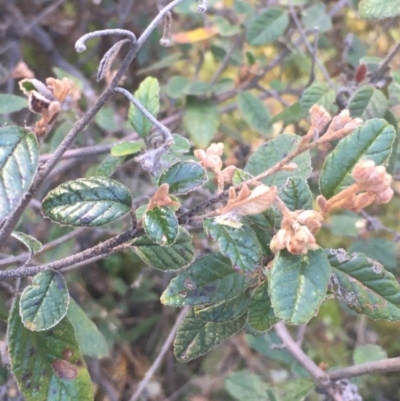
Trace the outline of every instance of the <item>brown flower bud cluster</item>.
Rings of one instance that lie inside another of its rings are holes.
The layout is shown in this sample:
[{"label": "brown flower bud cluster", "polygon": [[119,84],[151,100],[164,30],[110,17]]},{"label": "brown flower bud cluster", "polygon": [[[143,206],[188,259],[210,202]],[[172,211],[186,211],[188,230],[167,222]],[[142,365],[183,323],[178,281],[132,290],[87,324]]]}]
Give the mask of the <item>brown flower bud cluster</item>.
[{"label": "brown flower bud cluster", "polygon": [[223,164],[221,157],[223,153],[224,146],[223,143],[212,143],[206,150],[200,149],[194,150],[194,155],[199,160],[201,165],[208,171],[214,173],[217,179],[218,187],[218,192],[222,192],[225,183],[231,183],[234,171],[236,170],[236,166],[229,166],[222,170]]},{"label": "brown flower bud cluster", "polygon": [[37,79],[24,79],[19,82],[19,85],[24,94],[28,97],[28,105],[31,112],[41,115],[41,119],[35,123],[34,132],[38,137],[43,137],[51,128],[55,120],[61,109],[61,105],[70,93],[72,88],[71,82],[66,77],[61,80],[53,78],[46,78],[46,85]]},{"label": "brown flower bud cluster", "polygon": [[215,211],[219,214],[218,221],[221,222],[231,222],[238,227],[242,224],[237,224],[242,216],[253,215],[261,213],[271,207],[278,192],[277,187],[273,186],[271,187],[261,184],[251,191],[245,183],[237,194],[233,186],[229,188],[229,196],[227,205]]},{"label": "brown flower bud cluster", "polygon": [[393,196],[393,191],[390,187],[392,177],[386,171],[385,166],[376,166],[375,162],[371,160],[365,160],[356,164],[352,171],[352,176],[356,182],[327,201],[323,196],[318,196],[317,201],[323,214],[327,215],[331,210],[340,208],[350,210],[358,213],[364,208],[373,203],[381,204],[389,202]]},{"label": "brown flower bud cluster", "polygon": [[306,254],[309,249],[314,250],[318,247],[314,235],[320,228],[324,217],[318,212],[314,210],[298,210],[293,212],[289,211],[282,201],[277,204],[283,213],[283,217],[281,227],[272,239],[270,245],[271,251],[275,253],[286,248],[291,254]]},{"label": "brown flower bud cluster", "polygon": [[150,199],[146,211],[151,210],[157,207],[165,206],[169,207],[176,208],[176,209],[180,207],[180,203],[174,199],[169,195],[169,184],[165,183],[161,185],[161,186],[157,188],[156,192]]}]

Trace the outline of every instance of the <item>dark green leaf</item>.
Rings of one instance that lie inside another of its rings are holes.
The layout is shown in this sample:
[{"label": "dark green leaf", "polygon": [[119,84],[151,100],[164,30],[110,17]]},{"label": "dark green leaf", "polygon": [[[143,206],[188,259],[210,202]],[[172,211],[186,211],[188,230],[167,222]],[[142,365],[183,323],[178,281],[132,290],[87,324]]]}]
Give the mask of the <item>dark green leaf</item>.
[{"label": "dark green leaf", "polygon": [[127,213],[131,210],[132,197],[128,189],[120,183],[111,179],[103,177],[92,177],[79,179],[67,182],[61,185],[47,194],[42,203],[42,210],[45,215],[51,219],[61,224],[76,226],[100,226],[110,222],[114,221]]},{"label": "dark green leaf", "polygon": [[288,107],[284,107],[286,108],[281,112],[276,115],[272,118],[270,123],[273,124],[277,122],[282,120],[285,126],[289,125],[290,124],[297,123],[306,113],[304,112],[300,102],[296,102]]},{"label": "dark green leaf", "polygon": [[390,124],[394,127],[395,131],[395,139],[393,143],[392,151],[390,155],[387,167],[387,172],[392,175],[395,174],[398,155],[397,154],[399,146],[399,135],[400,135],[398,127],[398,122],[396,116],[389,110],[387,110],[383,118]]},{"label": "dark green leaf", "polygon": [[322,194],[328,199],[352,184],[354,181],[350,174],[357,163],[362,160],[372,160],[378,165],[384,164],[390,155],[395,137],[395,129],[383,119],[373,119],[366,122],[348,136],[340,141],[333,152],[327,157],[320,175],[320,189]]},{"label": "dark green leaf", "polygon": [[262,401],[269,401],[268,392],[269,388],[264,379],[263,379],[258,375],[246,370],[242,370],[231,374],[226,378],[225,383],[225,388],[230,395],[237,401]]},{"label": "dark green leaf", "polygon": [[99,358],[107,356],[109,351],[108,346],[105,339],[96,326],[89,318],[79,305],[71,298],[68,309],[67,317],[74,328],[76,337],[82,354],[95,358]]},{"label": "dark green leaf", "polygon": [[[249,159],[244,170],[255,176],[262,173],[280,161],[287,155],[292,152],[297,148],[298,143],[301,138],[299,136],[291,134],[282,134],[274,139],[267,142],[256,151]],[[280,171],[260,180],[265,184],[270,186],[275,185],[279,187],[286,183],[287,178],[298,178],[307,179],[311,173],[311,162],[309,152],[305,152],[290,161],[297,164],[297,169],[293,171]]]},{"label": "dark green leaf", "polygon": [[269,112],[262,101],[258,98],[249,92],[240,92],[238,96],[238,107],[241,112],[243,117],[250,126],[259,132],[263,134],[268,134],[271,129],[270,121],[271,117]]},{"label": "dark green leaf", "polygon": [[330,88],[328,84],[317,82],[315,82],[305,90],[301,96],[300,103],[304,113],[309,113],[310,108],[315,104],[323,106],[330,114],[336,114],[337,106],[335,105],[336,95],[334,90]]},{"label": "dark green leaf", "polygon": [[329,262],[332,268],[332,275],[331,279],[332,289],[338,299],[344,302],[352,309],[361,314],[365,314],[374,319],[384,319],[394,321],[400,321],[400,286],[393,275],[385,270],[382,265],[362,254],[354,253],[350,255],[342,249],[332,249],[327,251]]},{"label": "dark green leaf", "polygon": [[33,254],[39,252],[42,248],[42,243],[33,237],[24,233],[17,231],[13,231],[11,235],[13,237],[25,245],[28,249],[31,254]]},{"label": "dark green leaf", "polygon": [[387,357],[387,352],[383,348],[378,345],[372,344],[365,345],[361,345],[357,347],[354,351],[353,360],[355,364],[359,364],[381,360],[386,359]]},{"label": "dark green leaf", "polygon": [[37,139],[35,135],[27,130],[16,126],[0,127],[0,223],[17,207],[23,195],[30,186],[37,169],[39,153],[39,147]]},{"label": "dark green leaf", "polygon": [[299,178],[288,178],[285,184],[281,187],[279,191],[279,195],[281,199],[291,211],[306,209],[313,209],[313,197],[309,187],[305,181]]},{"label": "dark green leaf", "polygon": [[275,315],[274,311],[271,304],[271,300],[268,291],[268,282],[266,279],[262,284],[257,287],[250,301],[248,312],[248,323],[255,331],[259,332],[263,332],[269,330],[279,319]]},{"label": "dark green leaf", "polygon": [[154,267],[163,271],[172,271],[181,269],[191,264],[195,258],[195,252],[190,234],[183,228],[179,226],[179,232],[177,237],[175,243],[168,247],[162,246],[155,243],[147,236],[140,237],[134,240],[133,245],[135,252],[147,263]]},{"label": "dark green leaf", "polygon": [[191,144],[190,143],[187,139],[180,135],[176,134],[172,134],[172,135],[174,142],[170,149],[170,152],[177,154],[184,154],[189,152],[191,148]]},{"label": "dark green leaf", "polygon": [[247,30],[247,34],[246,38],[248,43],[253,46],[262,46],[273,42],[282,35],[283,35],[289,23],[287,12],[280,8],[270,7],[269,8],[254,18],[250,23]]},{"label": "dark green leaf", "polygon": [[218,243],[221,253],[230,259],[234,268],[241,270],[247,273],[253,273],[260,265],[262,255],[262,251],[256,235],[254,231],[251,227],[244,225],[240,228],[236,228],[223,224],[219,224],[213,219],[204,219],[204,227],[205,233]]},{"label": "dark green leaf", "polygon": [[388,101],[386,97],[383,92],[369,85],[361,87],[354,93],[349,102],[348,108],[352,117],[360,117],[365,121],[374,118],[382,118],[385,114],[387,110],[388,106]]},{"label": "dark green leaf", "polygon": [[[160,87],[157,79],[152,77],[147,77],[140,85],[134,96],[149,113],[155,117],[156,117],[159,112],[160,102],[159,97]],[[143,138],[145,138],[151,130],[153,125],[151,121],[132,104],[130,104],[129,113],[129,119],[130,123],[137,133]]]},{"label": "dark green leaf", "polygon": [[195,316],[194,312],[190,312],[185,318],[179,328],[177,334],[174,344],[174,351],[175,355],[178,360],[187,362],[206,353],[219,343],[233,335],[243,327],[245,323],[247,315],[245,313],[237,319],[222,323],[208,322],[205,321],[199,317]]},{"label": "dark green leaf", "polygon": [[310,251],[305,255],[293,255],[286,251],[280,251],[275,260],[271,272],[269,285],[272,304],[276,316],[291,324],[300,324],[307,323],[316,313],[326,294],[330,271],[330,267],[327,258],[323,249],[318,249],[314,251]]},{"label": "dark green leaf", "polygon": [[247,310],[249,303],[250,296],[249,291],[246,291],[233,298],[228,300],[224,300],[211,305],[205,306],[195,306],[194,311],[195,315],[206,321],[217,322],[221,322],[219,323],[230,321],[238,318]]},{"label": "dark green leaf", "polygon": [[52,270],[46,270],[34,276],[31,284],[26,287],[21,295],[20,306],[20,313],[24,326],[31,331],[40,331],[47,330],[51,328],[61,321],[66,314],[69,302],[69,295],[66,283],[62,275]]},{"label": "dark green leaf", "polygon": [[400,14],[400,0],[362,0],[359,4],[359,13],[361,18],[371,19],[374,18],[380,19],[394,17]]},{"label": "dark green leaf", "polygon": [[190,161],[181,161],[174,164],[162,173],[157,184],[160,186],[165,183],[169,183],[169,193],[177,195],[182,195],[191,191],[204,184],[208,180],[206,171],[200,164]]},{"label": "dark green leaf", "polygon": [[28,103],[26,98],[9,94],[0,94],[0,114],[7,114],[11,113],[16,112],[25,108],[28,107]]},{"label": "dark green leaf", "polygon": [[205,148],[209,145],[217,131],[219,123],[219,115],[217,107],[214,101],[207,99],[198,98],[193,96],[188,96],[187,99],[183,120],[184,126],[195,145],[200,148]]},{"label": "dark green leaf", "polygon": [[66,317],[50,331],[33,332],[25,328],[18,313],[19,307],[19,300],[17,299],[10,315],[7,334],[12,371],[15,375],[21,391],[27,401],[94,401],[91,380],[74,333],[74,328]]},{"label": "dark green leaf", "polygon": [[230,264],[228,259],[218,253],[211,253],[197,260],[193,265],[173,279],[161,297],[161,302],[166,305],[174,306],[212,304],[224,300],[230,299],[245,291],[255,280],[235,271]]},{"label": "dark green leaf", "polygon": [[178,229],[179,227],[177,218],[174,212],[171,208],[167,207],[155,207],[155,208],[146,212],[143,217],[143,226],[147,234],[151,240],[160,245],[164,246],[168,246],[172,245],[175,241],[178,235]]},{"label": "dark green leaf", "polygon": [[128,141],[120,143],[114,146],[111,150],[111,155],[115,157],[121,156],[125,156],[138,153],[143,149],[145,145],[143,140],[138,140],[136,141]]}]

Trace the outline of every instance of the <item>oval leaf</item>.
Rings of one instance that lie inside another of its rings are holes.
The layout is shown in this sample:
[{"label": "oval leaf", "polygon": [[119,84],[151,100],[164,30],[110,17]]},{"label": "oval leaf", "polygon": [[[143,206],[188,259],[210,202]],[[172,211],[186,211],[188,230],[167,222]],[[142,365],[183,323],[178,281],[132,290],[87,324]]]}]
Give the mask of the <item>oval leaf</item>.
[{"label": "oval leaf", "polygon": [[367,257],[361,253],[354,253],[350,255],[342,249],[332,249],[326,251],[332,270],[331,282],[333,291],[337,297],[358,313],[367,315],[373,319],[385,319],[393,321],[400,321],[400,286],[393,275],[385,270],[381,264]]},{"label": "oval leaf", "polygon": [[189,134],[190,138],[195,143],[197,147],[205,148],[209,145],[217,131],[219,123],[219,115],[217,106],[213,100],[194,97],[196,96],[187,96],[187,100],[183,119],[183,123],[185,128]]},{"label": "oval leaf", "polygon": [[288,178],[285,184],[281,187],[279,191],[279,195],[281,199],[291,211],[306,209],[313,209],[313,197],[310,189],[308,185],[304,180],[297,178]]},{"label": "oval leaf", "polygon": [[16,126],[8,126],[4,127],[0,127],[0,222],[4,220],[18,205],[23,195],[27,190],[31,184],[38,165],[39,147],[37,139],[35,135],[27,130]]},{"label": "oval leaf", "polygon": [[316,313],[325,296],[330,273],[330,267],[326,256],[324,250],[320,249],[314,251],[308,251],[307,255],[293,255],[286,251],[281,251],[275,259],[271,273],[269,286],[271,299],[273,308],[277,317],[282,319],[289,324],[303,324],[308,322]]},{"label": "oval leaf", "polygon": [[57,401],[61,400],[76,401],[93,401],[92,383],[83,358],[80,352],[79,345],[75,337],[74,328],[66,317],[50,331],[32,332],[23,325],[18,311],[19,307],[19,300],[17,299],[9,318],[7,335],[11,362],[11,369],[16,378],[21,391],[27,401]]},{"label": "oval leaf", "polygon": [[213,240],[217,241],[222,254],[231,259],[232,265],[236,268],[248,273],[254,272],[260,265],[262,256],[262,250],[257,238],[256,234],[252,228],[244,225],[240,228],[236,228],[226,225],[217,223],[212,219],[204,219],[204,229],[207,235],[211,237]]},{"label": "oval leaf", "polygon": [[251,299],[249,304],[248,315],[248,323],[256,332],[261,333],[266,331],[270,329],[273,325],[279,321],[275,314],[271,304],[271,300],[268,291],[268,282],[266,279],[262,284],[257,287]]},{"label": "oval leaf", "polygon": [[241,92],[238,96],[238,107],[241,112],[243,117],[250,126],[259,132],[263,134],[269,134],[271,127],[270,123],[271,117],[269,112],[266,108],[263,102],[255,96],[248,92]]},{"label": "oval leaf", "polygon": [[191,191],[204,184],[208,180],[206,170],[198,163],[190,161],[181,161],[174,164],[162,173],[158,182],[158,187],[165,183],[169,184],[169,193],[177,195],[182,195]]},{"label": "oval leaf", "polygon": [[136,239],[132,244],[136,253],[140,256],[143,261],[160,270],[165,271],[175,271],[188,266],[195,260],[195,252],[190,234],[183,228],[179,226],[179,232],[177,237],[175,243],[168,247],[162,246],[154,242],[147,236],[143,236]]},{"label": "oval leaf", "polygon": [[228,338],[238,331],[244,326],[246,319],[246,313],[234,320],[222,323],[207,322],[195,315],[193,311],[185,317],[185,318],[179,328],[177,334],[174,344],[174,352],[177,359],[186,362],[191,360],[206,353],[211,349],[224,340]]},{"label": "oval leaf", "polygon": [[166,305],[175,306],[210,304],[233,298],[246,290],[255,280],[245,276],[235,271],[231,266],[228,259],[218,253],[213,253],[197,260],[194,264],[171,281],[167,288],[161,296],[161,302]]},{"label": "oval leaf", "polygon": [[[134,96],[155,118],[159,112],[160,102],[159,97],[160,89],[159,84],[157,79],[152,77],[147,77],[140,85]],[[147,136],[153,126],[152,122],[138,109],[132,104],[130,104],[129,113],[129,119],[130,123],[137,133],[143,138]]]},{"label": "oval leaf", "polygon": [[229,375],[225,381],[225,388],[230,395],[237,401],[250,401],[271,400],[268,393],[269,387],[265,381],[262,377],[258,375],[246,370],[235,372]]},{"label": "oval leaf", "polygon": [[33,237],[24,233],[17,231],[13,231],[11,235],[13,237],[22,243],[27,247],[29,251],[32,255],[38,252],[42,249],[42,243]]},{"label": "oval leaf", "polygon": [[400,0],[362,0],[359,5],[359,13],[361,18],[365,18],[369,19],[374,18],[381,19],[385,18],[394,17],[400,14]]},{"label": "oval leaf", "polygon": [[21,296],[20,305],[20,313],[24,326],[31,331],[40,331],[47,330],[56,325],[66,315],[69,302],[69,295],[66,283],[62,275],[52,270],[46,270],[33,277],[32,284],[25,288]]},{"label": "oval leaf", "polygon": [[146,212],[143,217],[143,226],[147,234],[151,240],[158,244],[163,246],[167,246],[172,245],[175,241],[178,235],[178,229],[179,227],[177,218],[173,210],[167,207],[157,207],[153,209]]},{"label": "oval leaf", "polygon": [[257,46],[265,45],[274,41],[280,37],[285,31],[289,23],[289,19],[287,13],[282,9],[273,7],[269,7],[267,10],[258,15],[251,21],[247,30],[247,41],[250,45]]},{"label": "oval leaf", "polygon": [[300,102],[303,112],[308,114],[311,107],[316,104],[322,106],[331,114],[336,114],[337,106],[335,105],[336,95],[335,91],[329,87],[329,85],[325,83],[315,82],[304,91],[301,97]]},{"label": "oval leaf", "polygon": [[[245,167],[245,171],[255,176],[264,172],[277,163],[290,153],[296,149],[301,137],[291,134],[282,134],[276,138],[267,142],[256,151],[249,159]],[[305,152],[290,161],[297,164],[297,169],[293,171],[280,171],[261,180],[264,184],[270,186],[275,185],[279,187],[285,184],[286,180],[290,177],[292,178],[297,177],[305,180],[311,175],[311,162],[309,152]]]},{"label": "oval leaf", "polygon": [[10,94],[0,94],[0,114],[6,114],[13,113],[28,107],[28,103],[26,98]]},{"label": "oval leaf", "polygon": [[74,328],[76,337],[82,354],[95,358],[99,358],[107,356],[109,351],[107,343],[105,339],[96,326],[78,304],[71,298],[70,301],[67,313],[67,317]]},{"label": "oval leaf", "polygon": [[144,147],[145,145],[143,140],[139,140],[137,141],[128,141],[120,143],[112,147],[111,151],[111,155],[115,157],[128,155],[135,154],[139,153]]},{"label": "oval leaf", "polygon": [[247,309],[248,307],[250,297],[248,290],[231,299],[218,302],[214,304],[207,306],[195,306],[194,309],[195,315],[206,321],[219,322],[225,322],[239,318]]},{"label": "oval leaf", "polygon": [[354,93],[349,102],[348,108],[352,117],[360,117],[365,121],[369,119],[376,118],[382,118],[385,114],[388,107],[388,100],[381,90],[376,89],[372,86],[367,85],[361,87]]},{"label": "oval leaf", "polygon": [[127,213],[131,210],[132,197],[128,189],[120,183],[111,179],[103,177],[92,177],[66,182],[48,193],[42,203],[42,210],[45,215],[51,219],[61,224],[76,226],[100,226],[116,220]]},{"label": "oval leaf", "polygon": [[351,175],[352,170],[358,162],[365,159],[372,160],[378,165],[384,164],[390,155],[395,137],[395,129],[383,119],[373,119],[366,122],[348,136],[340,141],[333,152],[328,156],[324,164],[320,177],[320,190],[324,197],[328,199],[352,184],[354,181]]}]

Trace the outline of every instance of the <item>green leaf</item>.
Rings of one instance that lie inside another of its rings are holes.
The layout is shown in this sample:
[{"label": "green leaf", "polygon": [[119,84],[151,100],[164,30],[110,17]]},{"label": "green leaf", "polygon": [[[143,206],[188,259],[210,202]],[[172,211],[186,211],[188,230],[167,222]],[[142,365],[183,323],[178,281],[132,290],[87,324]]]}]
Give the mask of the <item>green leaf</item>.
[{"label": "green leaf", "polygon": [[250,23],[247,30],[246,41],[253,46],[262,46],[273,42],[281,36],[283,35],[289,24],[289,19],[287,13],[282,8],[270,7],[269,8],[254,18]]},{"label": "green leaf", "polygon": [[146,212],[143,217],[143,226],[147,234],[151,240],[160,245],[164,246],[168,246],[172,245],[175,241],[178,235],[178,229],[179,227],[177,218],[174,212],[171,208],[167,207],[155,207],[155,208]]},{"label": "green leaf", "polygon": [[214,101],[209,99],[198,98],[193,96],[188,96],[187,99],[183,120],[183,124],[190,137],[197,147],[202,148],[206,148],[211,142],[217,132],[219,121],[219,116],[218,109]]},{"label": "green leaf", "polygon": [[178,360],[186,362],[204,354],[221,342],[234,334],[244,326],[247,315],[245,313],[237,319],[222,323],[208,322],[195,315],[192,310],[184,319],[178,330],[174,345],[174,351],[175,355]]},{"label": "green leaf", "polygon": [[20,389],[26,401],[93,401],[92,383],[74,333],[74,328],[66,317],[50,331],[33,332],[25,328],[18,312],[19,307],[17,299],[10,315],[7,334],[12,371],[15,375]]},{"label": "green leaf", "polygon": [[180,135],[176,134],[172,134],[173,139],[175,143],[171,146],[170,151],[171,152],[179,155],[184,154],[189,152],[191,148],[191,144],[190,143],[187,139]]},{"label": "green leaf", "polygon": [[281,187],[279,191],[279,195],[281,199],[291,211],[306,209],[313,209],[313,197],[310,189],[307,183],[303,180],[299,178],[288,178],[285,184]]},{"label": "green leaf", "polygon": [[389,158],[386,169],[388,173],[392,175],[395,174],[397,161],[397,153],[399,146],[399,135],[400,135],[398,127],[398,122],[396,116],[389,110],[387,110],[384,116],[384,118],[388,123],[394,127],[395,131],[395,139],[393,143],[392,151]]},{"label": "green leaf", "polygon": [[69,294],[65,280],[61,274],[52,270],[46,270],[34,276],[31,284],[26,287],[22,293],[20,303],[20,313],[24,326],[31,331],[40,331],[47,330],[53,327],[63,319],[67,312],[69,301]]},{"label": "green leaf", "polygon": [[269,112],[262,101],[258,98],[249,92],[240,92],[238,96],[238,107],[241,112],[243,117],[250,126],[262,134],[268,134],[272,128],[270,123],[271,117]]},{"label": "green leaf", "polygon": [[37,139],[35,135],[27,130],[16,126],[0,127],[0,222],[2,222],[18,205],[23,195],[27,190],[31,184],[37,169],[39,153],[39,147]]},{"label": "green leaf", "polygon": [[89,318],[80,306],[70,297],[70,301],[67,313],[67,318],[73,326],[78,343],[82,354],[95,358],[101,358],[108,355],[109,351],[107,343],[104,337],[93,322]]},{"label": "green leaf", "polygon": [[387,352],[383,348],[378,345],[372,344],[365,345],[361,345],[357,347],[354,351],[353,358],[355,364],[359,364],[381,360],[386,359],[387,357]]},{"label": "green leaf", "polygon": [[218,243],[221,253],[230,259],[234,268],[247,273],[252,273],[260,266],[262,255],[262,251],[256,235],[254,231],[251,227],[244,225],[240,228],[236,228],[222,224],[218,224],[214,219],[204,219],[204,227],[205,233]]},{"label": "green leaf", "polygon": [[[152,77],[147,77],[140,85],[134,96],[141,104],[145,108],[155,117],[158,115],[160,106],[159,94],[160,90],[159,84],[157,79]],[[130,123],[137,133],[143,138],[145,138],[151,130],[153,125],[151,121],[146,117],[132,104],[130,104],[129,113],[129,119]]]},{"label": "green leaf", "polygon": [[22,243],[27,247],[29,251],[32,255],[38,252],[42,249],[42,243],[33,237],[24,233],[17,231],[13,231],[11,235],[13,237]]},{"label": "green leaf", "polygon": [[315,388],[315,384],[312,380],[308,379],[299,379],[295,380],[291,380],[286,382],[282,385],[282,390],[279,392],[280,396],[280,401],[303,401],[308,394]]},{"label": "green leaf", "polygon": [[360,117],[365,121],[374,118],[382,118],[385,114],[388,108],[388,100],[381,90],[379,90],[370,85],[366,85],[359,88],[353,95],[349,101],[348,108],[352,117]]},{"label": "green leaf", "polygon": [[[276,138],[267,142],[256,151],[249,159],[245,167],[245,171],[255,176],[264,172],[284,158],[288,154],[295,150],[301,138],[299,136],[291,134],[281,134]],[[278,188],[286,183],[287,178],[301,178],[305,180],[311,175],[311,162],[309,152],[305,152],[290,161],[298,165],[297,169],[293,171],[280,171],[262,179],[261,181],[268,186],[276,185]]]},{"label": "green leaf", "polygon": [[23,109],[28,107],[28,103],[26,98],[10,94],[0,94],[0,114],[7,114],[19,111]]},{"label": "green leaf", "polygon": [[225,389],[235,400],[240,401],[258,401],[262,400],[266,401],[269,400],[268,393],[269,386],[266,383],[260,376],[253,373],[247,370],[243,370],[230,374],[225,380]]},{"label": "green leaf", "polygon": [[92,177],[79,179],[62,184],[58,187],[47,194],[42,203],[42,210],[45,215],[51,219],[61,224],[75,226],[89,226],[94,227],[103,225],[116,220],[127,213],[131,210],[132,197],[128,189],[120,183],[111,179],[103,177]]},{"label": "green leaf", "polygon": [[305,255],[293,255],[286,251],[280,251],[274,262],[270,275],[270,281],[269,285],[272,304],[276,316],[282,319],[289,324],[300,324],[307,323],[316,313],[326,294],[330,271],[330,267],[327,258],[323,249],[318,249],[314,251],[310,251]]},{"label": "green leaf", "polygon": [[143,149],[145,145],[143,140],[138,140],[136,141],[128,141],[120,143],[112,147],[111,151],[111,155],[115,157],[121,156],[125,156],[138,153]]},{"label": "green leaf", "polygon": [[206,321],[217,322],[221,322],[219,323],[230,321],[239,318],[247,310],[249,303],[250,296],[249,291],[246,291],[233,298],[228,300],[224,300],[211,305],[203,306],[195,306],[194,311],[195,315]]},{"label": "green leaf", "polygon": [[395,129],[383,119],[373,119],[366,122],[348,136],[340,141],[333,152],[327,158],[322,169],[320,177],[320,190],[324,197],[328,199],[352,184],[354,181],[351,175],[352,170],[357,163],[362,160],[372,160],[378,165],[384,164],[390,155],[395,137]]},{"label": "green leaf", "polygon": [[264,332],[270,329],[273,325],[279,321],[275,314],[271,304],[271,300],[268,291],[268,281],[266,280],[257,287],[251,299],[249,304],[248,315],[248,323],[255,331],[260,332]]},{"label": "green leaf", "polygon": [[190,82],[188,79],[182,76],[172,76],[168,81],[165,89],[168,96],[174,99],[179,99],[179,98],[184,96],[184,92],[183,92],[185,88]]},{"label": "green leaf", "polygon": [[255,280],[235,271],[230,264],[228,259],[218,253],[211,253],[197,260],[194,264],[171,281],[167,288],[161,296],[161,302],[166,305],[175,306],[210,304],[233,298],[246,290]]},{"label": "green leaf", "polygon": [[305,113],[299,101],[285,108],[284,110],[273,117],[270,122],[271,124],[275,124],[274,123],[282,120],[285,126],[295,123],[297,123],[304,115]]},{"label": "green leaf", "polygon": [[195,189],[204,184],[208,180],[206,170],[198,163],[191,161],[179,161],[163,172],[160,177],[158,183],[158,187],[165,183],[169,183],[169,194],[181,195],[185,194]]},{"label": "green leaf", "polygon": [[318,29],[319,32],[322,33],[330,31],[332,28],[332,22],[330,16],[326,12],[326,4],[318,3],[306,8],[302,13],[302,19],[305,29],[310,30]]},{"label": "green leaf", "polygon": [[394,241],[381,238],[368,238],[366,239],[361,239],[356,241],[348,247],[348,252],[351,253],[355,252],[364,254],[368,257],[382,264],[385,268],[387,270],[395,274],[398,272],[397,258],[396,251],[396,244]]},{"label": "green leaf", "polygon": [[108,177],[112,175],[116,169],[116,168],[122,164],[123,164],[126,159],[126,157],[117,157],[110,155],[108,155],[97,168],[96,172],[96,176],[101,177]]},{"label": "green leaf", "polygon": [[178,235],[175,242],[170,247],[161,246],[154,242],[147,236],[143,236],[135,239],[132,245],[135,251],[141,258],[145,262],[157,269],[164,271],[175,271],[188,266],[195,260],[195,252],[190,234],[183,228],[179,227]]},{"label": "green leaf", "polygon": [[361,0],[359,7],[359,13],[361,18],[371,19],[374,18],[380,19],[394,17],[400,14],[400,0]]},{"label": "green leaf", "polygon": [[337,106],[335,105],[336,95],[335,91],[326,83],[315,82],[306,89],[303,93],[301,97],[300,102],[303,112],[308,114],[311,107],[316,104],[324,107],[331,115],[336,114]]},{"label": "green leaf", "polygon": [[99,127],[103,130],[108,133],[116,132],[119,128],[119,127],[116,121],[116,114],[115,110],[111,107],[103,107],[99,111],[94,118],[94,120]]},{"label": "green leaf", "polygon": [[333,291],[338,299],[346,303],[346,305],[360,314],[364,314],[374,319],[384,319],[394,321],[400,321],[400,286],[393,275],[385,270],[382,265],[362,254],[356,253],[349,255],[342,249],[331,249],[327,251],[328,259],[332,269],[331,286]]}]

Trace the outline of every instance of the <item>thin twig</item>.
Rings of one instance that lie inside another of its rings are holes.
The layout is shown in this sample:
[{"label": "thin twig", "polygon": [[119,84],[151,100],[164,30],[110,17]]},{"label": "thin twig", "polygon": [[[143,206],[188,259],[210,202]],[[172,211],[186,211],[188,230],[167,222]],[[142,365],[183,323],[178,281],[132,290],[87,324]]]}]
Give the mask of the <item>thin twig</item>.
[{"label": "thin twig", "polygon": [[160,352],[147,372],[139,384],[136,390],[132,396],[128,401],[137,401],[148,383],[158,368],[164,356],[170,347],[174,339],[176,333],[180,325],[189,309],[186,305],[181,311],[176,319],[175,323],[167,337]]},{"label": "thin twig", "polygon": [[377,70],[372,73],[370,77],[371,82],[374,82],[380,79],[385,73],[386,69],[391,61],[396,55],[400,50],[400,41],[395,44],[395,45],[380,64]]},{"label": "thin twig", "polygon": [[400,356],[395,358],[390,358],[382,360],[356,365],[349,367],[326,373],[331,380],[337,380],[347,378],[355,377],[367,374],[372,374],[394,372],[400,371]]}]

